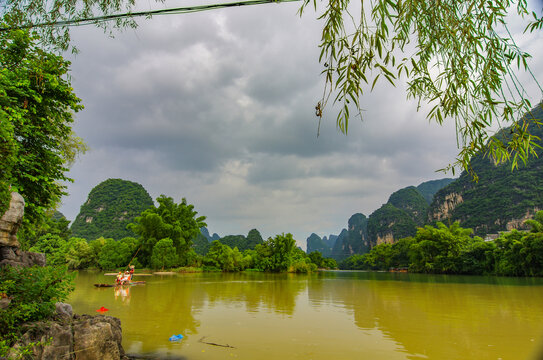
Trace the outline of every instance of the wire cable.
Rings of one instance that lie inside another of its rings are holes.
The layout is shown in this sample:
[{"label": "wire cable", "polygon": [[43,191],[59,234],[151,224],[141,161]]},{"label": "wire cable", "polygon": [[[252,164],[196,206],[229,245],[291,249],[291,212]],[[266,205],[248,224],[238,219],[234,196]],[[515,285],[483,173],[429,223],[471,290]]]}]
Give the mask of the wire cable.
[{"label": "wire cable", "polygon": [[247,1],[243,1],[228,3],[202,5],[153,10],[106,15],[95,17],[46,22],[33,24],[24,24],[16,26],[0,27],[0,32],[8,31],[18,29],[27,29],[39,27],[45,27],[50,26],[54,27],[77,26],[96,24],[124,18],[149,17],[156,15],[162,15],[181,14],[234,7],[258,5],[274,3],[293,2],[297,2],[302,0],[249,0]]}]

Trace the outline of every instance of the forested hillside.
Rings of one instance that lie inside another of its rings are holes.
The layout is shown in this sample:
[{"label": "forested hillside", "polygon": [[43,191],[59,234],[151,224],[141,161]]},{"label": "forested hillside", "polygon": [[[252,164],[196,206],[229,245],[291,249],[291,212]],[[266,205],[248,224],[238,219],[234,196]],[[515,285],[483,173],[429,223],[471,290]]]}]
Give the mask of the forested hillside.
[{"label": "forested hillside", "polygon": [[134,236],[133,232],[126,228],[128,224],[132,222],[134,218],[153,205],[153,200],[143,186],[137,183],[120,179],[109,179],[95,186],[89,194],[87,200],[81,207],[78,215],[71,226],[72,236],[77,237],[84,238],[90,241],[101,237],[119,240],[125,237]]},{"label": "forested hillside", "polygon": [[331,254],[332,246],[330,246],[322,239],[317,235],[317,234],[313,233],[307,238],[307,252],[308,254],[315,251],[319,251],[324,257],[329,257]]},{"label": "forested hillside", "polygon": [[330,256],[340,261],[354,254],[364,254],[379,243],[392,243],[403,237],[415,235],[417,227],[426,223],[429,204],[437,191],[455,179],[446,178],[422,183],[416,187],[410,186],[399,190],[391,194],[387,202],[368,217],[360,213],[355,214],[348,220],[348,229],[343,229],[338,236],[330,235],[328,239],[325,237],[321,239],[316,233],[307,238],[307,254],[317,250],[325,256]]},{"label": "forested hillside", "polygon": [[[487,157],[480,155],[472,159],[471,165],[479,178],[479,182],[474,182],[471,176],[464,171],[458,179],[442,189],[436,194],[429,211],[429,218],[431,222],[439,221],[447,223],[451,223],[457,220],[466,228],[473,228],[477,236],[522,227],[525,220],[532,217],[539,210],[543,209],[543,150],[538,150],[540,157],[531,157],[524,166],[521,162],[518,169],[512,171],[509,163],[502,164],[497,166]],[[529,128],[533,135],[543,138],[543,128],[532,123]],[[543,120],[543,109],[541,104],[528,115]],[[504,129],[497,136],[509,136],[509,129]]]},{"label": "forested hillside", "polygon": [[348,222],[348,229],[341,232],[333,248],[331,257],[337,260],[342,260],[354,254],[367,252],[371,248],[368,239],[368,234],[367,229],[368,223],[368,219],[364,214],[359,213],[352,215]]},{"label": "forested hillside", "polygon": [[417,190],[421,193],[426,200],[429,205],[432,202],[435,194],[441,189],[449,184],[455,180],[454,178],[442,178],[444,179],[433,180],[422,183],[417,186]]}]

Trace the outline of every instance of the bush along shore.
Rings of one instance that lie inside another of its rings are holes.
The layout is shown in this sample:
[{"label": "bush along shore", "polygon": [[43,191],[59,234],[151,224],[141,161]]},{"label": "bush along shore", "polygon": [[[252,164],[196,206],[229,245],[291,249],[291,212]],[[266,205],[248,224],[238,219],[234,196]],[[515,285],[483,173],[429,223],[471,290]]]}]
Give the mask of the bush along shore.
[{"label": "bush along shore", "polygon": [[339,265],[341,269],[371,270],[405,269],[411,272],[425,273],[481,275],[516,276],[543,276],[543,211],[538,211],[534,218],[525,222],[531,229],[527,231],[513,230],[499,234],[496,239],[486,239],[476,236],[472,236],[472,230],[463,228],[456,222],[449,226],[439,223],[434,227],[428,225],[419,229],[414,237],[408,237],[391,244],[385,243],[377,245],[366,254],[351,256]]}]

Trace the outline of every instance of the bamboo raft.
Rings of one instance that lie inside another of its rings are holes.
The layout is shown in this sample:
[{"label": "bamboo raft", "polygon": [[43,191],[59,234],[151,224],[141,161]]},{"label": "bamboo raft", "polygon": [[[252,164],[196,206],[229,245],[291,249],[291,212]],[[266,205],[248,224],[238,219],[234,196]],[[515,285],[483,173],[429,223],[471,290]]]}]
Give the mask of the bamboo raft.
[{"label": "bamboo raft", "polygon": [[115,287],[133,285],[141,285],[147,283],[144,281],[132,281],[126,284],[106,284],[102,283],[94,284],[95,287]]}]

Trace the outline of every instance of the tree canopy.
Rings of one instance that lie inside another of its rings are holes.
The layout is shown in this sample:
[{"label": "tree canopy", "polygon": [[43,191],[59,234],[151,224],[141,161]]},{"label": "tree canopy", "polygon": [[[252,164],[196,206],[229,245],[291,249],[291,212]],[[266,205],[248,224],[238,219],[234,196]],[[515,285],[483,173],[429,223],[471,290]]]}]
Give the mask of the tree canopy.
[{"label": "tree canopy", "polygon": [[[542,16],[530,11],[526,0],[450,0],[430,1],[408,0],[399,1],[381,0],[360,3],[361,8],[355,8],[350,0],[327,0],[320,18],[324,21],[320,49],[326,83],[323,97],[316,107],[316,115],[321,117],[330,97],[341,106],[337,119],[337,126],[346,134],[353,109],[360,115],[361,108],[359,100],[365,91],[373,89],[379,80],[385,79],[393,85],[405,83],[408,97],[429,105],[428,119],[441,124],[451,120],[455,122],[460,151],[455,163],[447,168],[453,170],[456,164],[470,171],[469,160],[473,155],[483,153],[502,163],[511,159],[513,167],[533,155],[540,139],[530,134],[527,124],[540,120],[522,117],[532,106],[515,72],[518,68],[530,71],[528,61],[530,55],[518,47],[508,28],[508,16],[515,12],[524,19],[529,32],[543,28]],[[492,136],[491,129],[497,124],[511,124],[513,136],[506,142]],[[311,4],[317,9],[317,0],[304,0],[300,15]],[[542,88],[534,77],[542,93]]]},{"label": "tree canopy", "polygon": [[25,222],[34,222],[42,218],[46,210],[53,208],[57,204],[64,192],[64,185],[60,182],[71,180],[66,176],[67,168],[79,151],[85,151],[85,146],[80,139],[75,136],[71,129],[74,113],[82,109],[79,98],[75,95],[67,76],[70,63],[59,56],[41,49],[38,45],[39,38],[22,30],[0,32],[0,161],[2,168],[0,179],[0,213],[4,213],[9,205],[9,191],[18,191],[26,201],[25,214]]},{"label": "tree canopy", "polygon": [[93,240],[99,237],[111,238],[119,240],[125,237],[132,236],[132,232],[127,229],[127,225],[132,222],[134,218],[153,205],[153,200],[144,187],[138,183],[121,179],[107,179],[96,186],[91,190],[86,201],[81,206],[80,211],[70,228],[74,236]]},{"label": "tree canopy", "polygon": [[192,241],[198,234],[201,227],[207,226],[204,221],[206,216],[198,217],[193,205],[187,203],[185,198],[177,205],[171,197],[161,195],[156,199],[159,205],[158,207],[153,206],[145,211],[139,216],[135,218],[135,222],[128,225],[132,230],[141,237],[141,248],[137,259],[144,265],[151,265],[153,261],[153,249],[157,243],[164,239],[170,239],[167,241],[163,241],[159,247],[163,250],[158,251],[154,261],[155,264],[170,262],[170,259],[161,258],[158,253],[163,254],[165,248],[171,245],[176,250],[177,258],[176,265],[186,265],[189,251],[191,251]]},{"label": "tree canopy", "polygon": [[[445,168],[454,170],[458,165],[476,175],[470,167],[469,159],[476,154],[484,154],[499,162],[512,161],[513,168],[535,154],[540,139],[529,132],[527,125],[540,120],[520,116],[532,108],[524,87],[515,73],[520,69],[530,72],[528,60],[531,56],[518,46],[508,28],[508,15],[519,14],[525,22],[525,31],[530,32],[543,29],[543,16],[530,10],[527,0],[449,0],[431,1],[409,0],[396,1],[384,0],[353,2],[349,0],[304,0],[299,12],[303,14],[312,4],[316,11],[323,10],[318,17],[324,22],[320,47],[320,60],[324,67],[325,86],[322,99],[316,105],[316,115],[321,119],[330,99],[340,106],[336,119],[337,127],[347,134],[349,122],[354,113],[361,115],[360,98],[384,79],[394,85],[405,84],[407,96],[429,106],[426,118],[439,124],[449,121],[455,121],[459,150],[456,162]],[[82,2],[75,0],[31,0],[27,1],[7,0],[3,4],[5,28],[32,27],[38,25],[46,43],[65,49],[69,46],[69,23],[93,23],[108,29],[108,21],[112,22],[111,28],[137,25],[133,20],[135,0],[91,0]],[[493,136],[492,128],[512,125],[512,136],[505,141]],[[532,75],[542,94],[543,89]],[[214,9],[217,5],[203,9]]]}]

